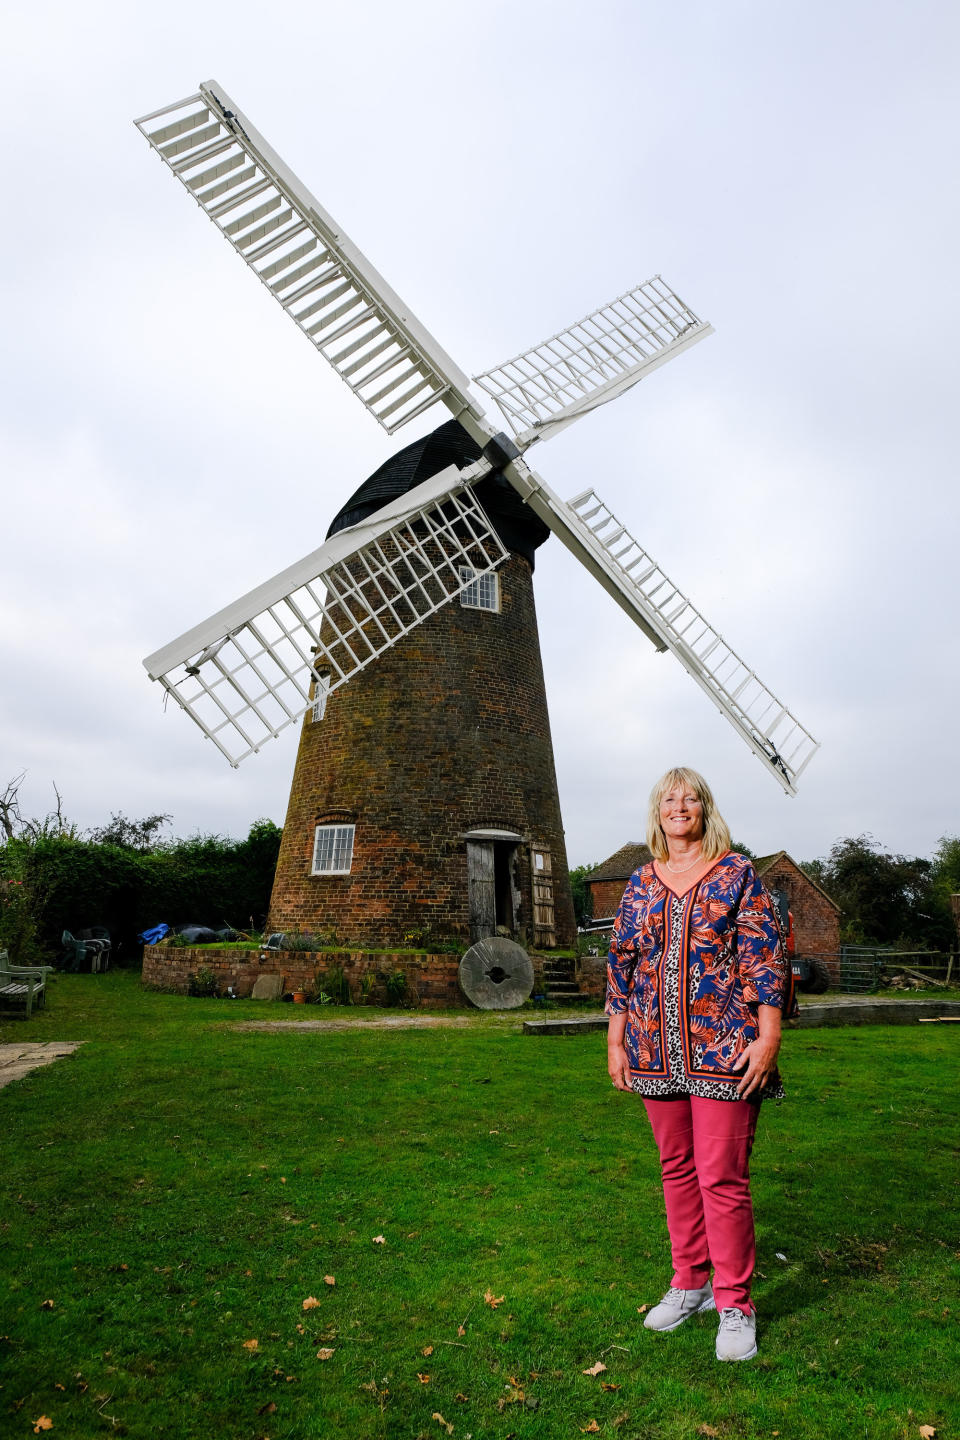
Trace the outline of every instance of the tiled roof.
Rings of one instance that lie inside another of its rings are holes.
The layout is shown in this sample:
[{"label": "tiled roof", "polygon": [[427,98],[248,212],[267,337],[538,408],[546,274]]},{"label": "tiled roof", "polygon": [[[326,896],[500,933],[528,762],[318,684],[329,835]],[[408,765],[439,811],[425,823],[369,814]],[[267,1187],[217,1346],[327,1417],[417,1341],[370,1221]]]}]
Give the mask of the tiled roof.
[{"label": "tiled roof", "polygon": [[640,842],[630,842],[621,848],[586,876],[587,883],[618,880],[626,881],[639,866],[650,862],[652,855],[647,845]]}]

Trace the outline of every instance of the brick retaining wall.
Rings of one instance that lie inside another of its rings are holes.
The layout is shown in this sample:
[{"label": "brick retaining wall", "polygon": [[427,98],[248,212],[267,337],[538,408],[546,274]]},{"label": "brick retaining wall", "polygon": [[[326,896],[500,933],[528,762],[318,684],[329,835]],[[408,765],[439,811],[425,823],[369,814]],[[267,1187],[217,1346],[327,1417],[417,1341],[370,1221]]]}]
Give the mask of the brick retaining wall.
[{"label": "brick retaining wall", "polygon": [[[287,952],[265,952],[212,946],[173,948],[160,945],[144,948],[142,984],[172,993],[189,994],[190,979],[203,967],[216,975],[223,994],[230,986],[239,997],[248,997],[260,975],[281,974],[285,994],[302,985],[312,989],[317,975],[322,989],[324,976],[337,967],[346,977],[354,1002],[359,999],[362,978],[372,976],[371,1003],[386,1004],[386,975],[399,970],[406,975],[409,998],[416,1004],[445,1008],[469,1005],[458,982],[459,954],[441,955],[352,951]],[[543,956],[531,955],[535,976],[535,992],[543,987]]]}]

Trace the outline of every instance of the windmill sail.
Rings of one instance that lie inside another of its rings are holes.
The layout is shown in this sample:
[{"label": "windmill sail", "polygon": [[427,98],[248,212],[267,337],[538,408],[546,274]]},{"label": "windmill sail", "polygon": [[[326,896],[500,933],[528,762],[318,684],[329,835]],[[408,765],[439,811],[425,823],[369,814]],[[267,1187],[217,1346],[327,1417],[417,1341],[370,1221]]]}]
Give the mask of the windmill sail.
[{"label": "windmill sail", "polygon": [[299,719],[319,698],[335,690],[461,592],[467,584],[496,568],[508,555],[459,470],[452,465],[379,511],[373,518],[336,534],[317,550],[146,659],[143,664],[152,678],[160,681],[234,766]]},{"label": "windmill sail", "polygon": [[797,780],[820,745],[648,555],[592,489],[564,504],[522,461],[509,467],[519,488],[525,489],[528,502],[660,650],[670,650],[736,729],[786,792],[795,795]]},{"label": "windmill sail", "polygon": [[713,332],[657,275],[531,349],[474,378],[476,384],[496,401],[521,448],[538,438],[548,438],[584,414],[623,393],[656,368]]},{"label": "windmill sail", "polygon": [[389,434],[441,399],[456,416],[482,414],[468,391],[469,380],[292,171],[282,161],[215,80],[203,83],[199,93],[134,121],[137,127],[275,298]]}]

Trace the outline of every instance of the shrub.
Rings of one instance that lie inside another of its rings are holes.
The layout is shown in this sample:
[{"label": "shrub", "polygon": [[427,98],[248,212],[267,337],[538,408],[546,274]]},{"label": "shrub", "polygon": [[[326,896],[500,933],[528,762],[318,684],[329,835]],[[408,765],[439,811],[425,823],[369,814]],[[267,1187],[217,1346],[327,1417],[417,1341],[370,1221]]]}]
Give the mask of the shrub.
[{"label": "shrub", "polygon": [[220,986],[218,977],[210,968],[205,966],[200,968],[189,978],[188,995],[206,998],[218,998],[220,994]]},{"label": "shrub", "polygon": [[385,985],[388,1005],[395,1006],[405,1006],[408,1002],[408,983],[406,973],[400,969],[396,969],[386,974]]},{"label": "shrub", "polygon": [[348,980],[342,968],[338,965],[331,965],[322,977],[318,970],[315,980],[315,985],[319,987],[321,982],[325,991],[336,1004],[349,1005],[351,1001],[351,994]]}]

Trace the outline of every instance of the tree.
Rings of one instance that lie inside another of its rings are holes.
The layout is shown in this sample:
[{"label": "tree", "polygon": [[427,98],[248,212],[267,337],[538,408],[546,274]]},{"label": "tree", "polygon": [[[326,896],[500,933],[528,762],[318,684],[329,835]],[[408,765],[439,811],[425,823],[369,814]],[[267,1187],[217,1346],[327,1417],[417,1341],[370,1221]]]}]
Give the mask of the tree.
[{"label": "tree", "polygon": [[582,927],[589,923],[593,916],[593,897],[585,878],[598,868],[598,862],[591,865],[583,865],[572,868],[569,873],[575,917],[578,927]]},{"label": "tree", "polygon": [[90,841],[97,844],[109,844],[141,853],[148,853],[155,847],[158,831],[173,818],[168,814],[158,813],[139,820],[128,819],[122,812],[112,813],[109,825],[91,829],[88,833]]},{"label": "tree", "polygon": [[161,840],[158,833],[171,817],[158,813],[134,820],[115,812],[108,823],[83,834],[64,817],[59,791],[56,812],[39,821],[23,818],[19,806],[20,775],[6,787],[0,807],[0,821],[5,839],[0,839],[0,949],[8,948],[16,961],[51,958],[59,952],[62,932],[103,924],[112,934],[115,955],[134,956],[137,933],[161,920],[173,926],[194,923],[239,929],[260,928],[265,922],[282,830],[270,820],[256,820],[243,841],[215,835],[196,835],[183,839]]},{"label": "tree", "polygon": [[891,854],[883,850],[869,833],[836,841],[827,858],[805,863],[802,868],[842,907],[841,940],[846,943],[899,944],[906,947],[938,949],[950,947],[954,934],[948,906],[936,884],[935,863],[923,858]]}]

